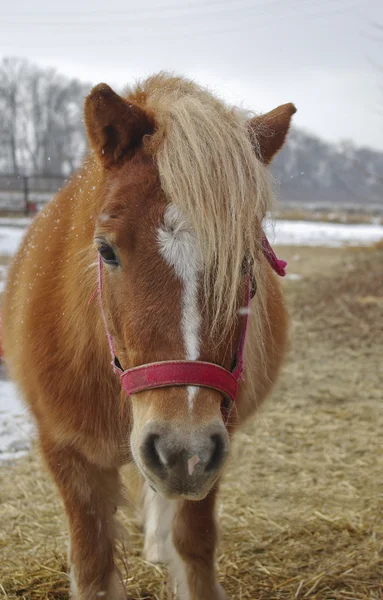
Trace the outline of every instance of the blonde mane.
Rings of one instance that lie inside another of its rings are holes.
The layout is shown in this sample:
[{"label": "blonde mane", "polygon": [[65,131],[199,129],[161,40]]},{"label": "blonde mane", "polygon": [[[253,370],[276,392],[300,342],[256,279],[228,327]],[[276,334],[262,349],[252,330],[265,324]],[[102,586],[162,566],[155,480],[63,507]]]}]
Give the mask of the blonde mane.
[{"label": "blonde mane", "polygon": [[[196,233],[205,268],[206,297],[213,298],[214,314],[214,329],[230,327],[238,311],[238,289],[243,281],[242,266],[245,255],[257,282],[257,299],[252,305],[252,311],[260,312],[265,300],[261,262],[262,221],[272,202],[269,172],[256,155],[256,140],[251,139],[246,123],[249,115],[243,111],[226,105],[207,90],[188,80],[161,74],[150,78],[128,93],[146,106],[153,113],[157,127],[156,134],[146,140],[147,149],[155,155],[163,190],[168,199],[182,210],[188,217]],[[257,320],[260,326],[264,317]]]}]

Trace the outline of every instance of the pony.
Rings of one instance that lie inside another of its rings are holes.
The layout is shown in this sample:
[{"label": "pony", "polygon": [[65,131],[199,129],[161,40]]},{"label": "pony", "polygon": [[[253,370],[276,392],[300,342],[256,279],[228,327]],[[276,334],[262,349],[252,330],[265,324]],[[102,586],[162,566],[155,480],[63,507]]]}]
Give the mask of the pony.
[{"label": "pony", "polygon": [[[120,467],[131,461],[139,474],[145,556],[148,561],[168,563],[173,595],[180,600],[222,600],[227,597],[216,576],[215,559],[218,531],[215,515],[217,491],[233,434],[263,401],[276,380],[286,347],[287,315],[262,228],[262,221],[273,202],[273,187],[268,165],[285,141],[295,106],[285,104],[264,115],[255,115],[225,104],[208,90],[187,79],[160,72],[119,95],[106,84],[96,85],[85,99],[84,116],[90,151],[70,181],[34,219],[11,266],[3,303],[3,341],[6,364],[35,417],[42,454],[63,500],[71,534],[68,555],[72,596],[78,600],[125,599],[123,580],[116,565],[117,509],[125,500]],[[235,357],[245,368],[243,375],[232,376]]]}]

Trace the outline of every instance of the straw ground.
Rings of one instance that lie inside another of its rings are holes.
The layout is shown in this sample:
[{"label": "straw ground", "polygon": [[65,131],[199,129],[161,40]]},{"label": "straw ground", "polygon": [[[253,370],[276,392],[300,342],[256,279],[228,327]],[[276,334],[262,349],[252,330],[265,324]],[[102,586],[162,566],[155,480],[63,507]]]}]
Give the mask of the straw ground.
[{"label": "straw ground", "polygon": [[[291,316],[291,348],[278,387],[258,416],[237,437],[220,496],[219,517],[222,533],[218,556],[219,577],[232,600],[310,599],[315,600],[381,600],[383,595],[383,455],[381,434],[383,425],[382,389],[383,311],[382,246],[368,249],[346,249],[290,248],[278,249],[279,254],[289,260],[289,272],[303,276],[283,282]],[[35,449],[28,457],[14,465],[0,468],[0,594],[10,599],[22,598],[38,600],[67,598],[68,582],[65,570],[66,539],[65,522],[59,499]],[[129,533],[129,554],[121,546],[122,566],[129,598],[166,600],[169,596],[165,569],[147,564],[141,556],[142,535],[132,514],[125,514],[123,519]]]}]

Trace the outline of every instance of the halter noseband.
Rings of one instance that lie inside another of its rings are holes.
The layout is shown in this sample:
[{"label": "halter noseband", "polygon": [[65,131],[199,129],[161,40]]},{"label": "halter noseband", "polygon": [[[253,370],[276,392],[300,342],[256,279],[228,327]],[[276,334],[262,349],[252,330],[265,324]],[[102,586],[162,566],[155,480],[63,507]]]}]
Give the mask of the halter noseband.
[{"label": "halter noseband", "polygon": [[[246,306],[243,311],[244,323],[239,343],[235,355],[233,369],[230,371],[214,363],[202,361],[178,360],[161,361],[145,364],[124,370],[116,356],[112,337],[108,329],[106,318],[102,302],[102,260],[99,254],[98,265],[98,295],[100,307],[112,358],[113,370],[119,374],[122,387],[128,396],[147,390],[178,386],[195,386],[217,390],[228,401],[230,408],[236,400],[239,382],[242,378],[244,367],[244,349],[248,324],[249,309],[251,300],[255,294],[256,284],[248,274]],[[285,275],[286,262],[277,258],[264,233],[262,241],[262,248],[264,255],[275,272],[281,276]]]}]

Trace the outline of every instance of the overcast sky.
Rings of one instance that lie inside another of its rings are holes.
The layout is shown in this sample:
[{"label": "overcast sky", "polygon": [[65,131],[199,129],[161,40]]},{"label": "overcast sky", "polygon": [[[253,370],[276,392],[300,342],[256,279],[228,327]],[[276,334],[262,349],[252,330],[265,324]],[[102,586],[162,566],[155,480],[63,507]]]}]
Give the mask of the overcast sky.
[{"label": "overcast sky", "polygon": [[329,140],[352,139],[358,144],[383,149],[383,0],[135,0],[68,0],[58,3],[51,0],[13,0],[7,4],[2,0],[0,7],[0,56],[23,56],[40,64],[54,66],[64,73],[94,83],[104,81],[119,88],[135,79],[160,70],[170,70],[192,77],[209,86],[227,100],[259,112],[269,110],[279,104],[292,101],[299,107],[294,123]]}]

